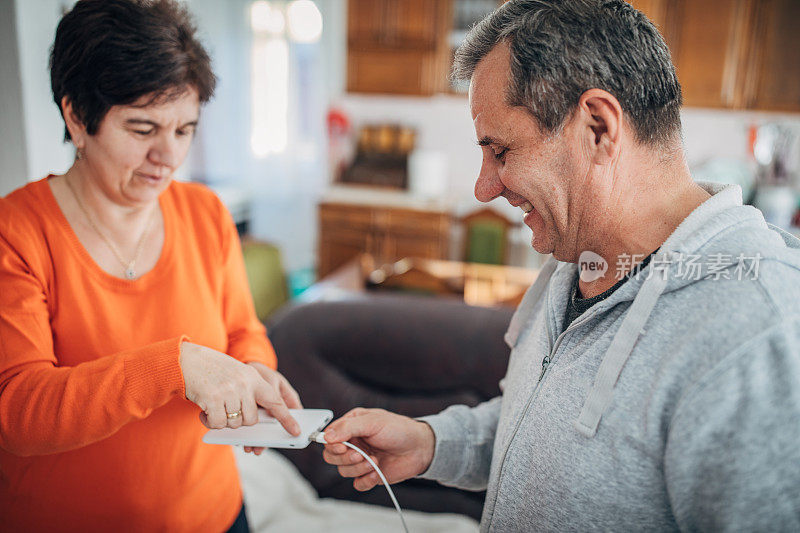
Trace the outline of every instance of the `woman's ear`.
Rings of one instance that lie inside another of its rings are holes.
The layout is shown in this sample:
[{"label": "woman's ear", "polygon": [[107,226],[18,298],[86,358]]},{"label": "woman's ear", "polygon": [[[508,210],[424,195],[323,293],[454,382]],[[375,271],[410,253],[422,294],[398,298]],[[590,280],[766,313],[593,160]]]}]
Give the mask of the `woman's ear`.
[{"label": "woman's ear", "polygon": [[586,149],[594,164],[601,165],[609,164],[616,156],[620,148],[622,133],[623,112],[617,99],[606,91],[599,89],[591,89],[584,92],[581,96],[578,103],[585,133]]},{"label": "woman's ear", "polygon": [[61,108],[63,117],[73,143],[78,150],[82,150],[85,146],[86,142],[87,131],[85,126],[75,111],[70,100],[65,95],[61,101]]}]

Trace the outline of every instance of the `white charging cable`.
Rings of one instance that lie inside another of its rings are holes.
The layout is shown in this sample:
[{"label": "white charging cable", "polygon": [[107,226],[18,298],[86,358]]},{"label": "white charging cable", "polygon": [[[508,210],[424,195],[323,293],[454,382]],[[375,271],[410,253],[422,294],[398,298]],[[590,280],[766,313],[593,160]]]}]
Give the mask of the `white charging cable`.
[{"label": "white charging cable", "polygon": [[[405,533],[409,533],[401,508],[387,480],[382,472],[375,462],[363,451],[349,442],[343,442],[344,445],[354,450],[364,457],[378,474],[385,487],[388,492],[393,503],[400,517]],[[310,435],[309,439],[320,444],[327,444],[324,437],[324,432],[315,432]]]}]

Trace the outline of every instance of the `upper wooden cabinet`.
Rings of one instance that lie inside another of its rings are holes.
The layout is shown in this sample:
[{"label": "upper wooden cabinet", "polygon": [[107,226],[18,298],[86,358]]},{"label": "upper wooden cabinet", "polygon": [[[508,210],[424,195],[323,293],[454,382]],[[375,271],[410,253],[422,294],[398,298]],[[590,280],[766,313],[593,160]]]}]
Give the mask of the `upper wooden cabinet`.
[{"label": "upper wooden cabinet", "polygon": [[800,32],[797,27],[800,17],[800,0],[761,0],[753,2],[754,6],[754,42],[749,53],[747,70],[750,74],[746,82],[744,103],[747,108],[786,111],[800,111]]},{"label": "upper wooden cabinet", "polygon": [[662,33],[670,49],[682,89],[686,106],[787,111],[800,111],[800,33],[793,29],[800,14],[800,3],[796,0],[630,0],[633,5],[648,15]]},{"label": "upper wooden cabinet", "polygon": [[[800,18],[800,0],[628,0],[656,23],[670,48],[682,87],[685,106],[767,110],[800,112],[800,32],[795,28]],[[448,36],[453,25],[453,0],[348,0],[348,91],[357,92],[428,95],[447,91],[451,52]]]},{"label": "upper wooden cabinet", "polygon": [[741,64],[748,45],[747,32],[747,4],[740,0],[717,0],[691,1],[679,0],[672,2],[667,14],[667,31],[679,80],[683,88],[685,105],[701,107],[742,107],[743,68]]},{"label": "upper wooden cabinet", "polygon": [[448,52],[447,39],[451,15],[451,0],[348,0],[348,92],[363,92],[429,95],[447,89]]}]

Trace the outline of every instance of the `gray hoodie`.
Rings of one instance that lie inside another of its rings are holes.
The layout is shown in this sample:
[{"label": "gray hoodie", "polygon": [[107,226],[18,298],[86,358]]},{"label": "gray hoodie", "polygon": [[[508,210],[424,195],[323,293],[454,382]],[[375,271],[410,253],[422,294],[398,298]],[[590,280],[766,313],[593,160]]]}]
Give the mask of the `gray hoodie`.
[{"label": "gray hoodie", "polygon": [[766,223],[757,209],[742,204],[740,187],[700,184],[713,196],[692,212],[668,238],[648,266],[562,331],[562,321],[577,265],[549,260],[515,313],[505,338],[512,350],[506,377],[501,383],[502,396],[475,407],[452,406],[436,416],[424,417],[436,434],[435,459],[423,477],[461,488],[488,491],[480,529],[495,532],[553,530],[563,531],[720,530],[800,531],[800,240]]}]

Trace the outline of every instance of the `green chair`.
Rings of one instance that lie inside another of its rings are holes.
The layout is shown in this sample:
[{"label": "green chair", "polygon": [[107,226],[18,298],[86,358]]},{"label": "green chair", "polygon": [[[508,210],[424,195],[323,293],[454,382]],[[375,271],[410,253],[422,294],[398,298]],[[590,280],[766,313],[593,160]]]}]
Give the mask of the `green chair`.
[{"label": "green chair", "polygon": [[289,299],[289,294],[286,278],[283,270],[280,249],[271,244],[251,239],[242,239],[242,248],[245,266],[257,316],[263,322],[274,312],[284,305]]},{"label": "green chair", "polygon": [[465,251],[463,256],[465,262],[501,265],[506,263],[507,245],[509,228],[514,224],[505,217],[488,208],[484,208],[468,215],[461,219],[464,230]]}]

